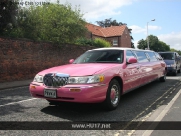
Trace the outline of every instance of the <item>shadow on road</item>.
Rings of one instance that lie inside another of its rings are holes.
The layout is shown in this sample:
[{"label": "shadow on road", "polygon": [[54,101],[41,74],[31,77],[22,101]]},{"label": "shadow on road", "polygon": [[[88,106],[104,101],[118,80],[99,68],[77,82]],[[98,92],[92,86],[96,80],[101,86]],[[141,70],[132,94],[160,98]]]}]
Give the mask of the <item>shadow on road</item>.
[{"label": "shadow on road", "polygon": [[[61,102],[59,106],[49,106],[42,109],[41,112],[54,116],[65,119],[73,121],[125,121],[138,120],[142,118],[147,115],[154,110],[156,110],[159,106],[168,104],[179,90],[180,86],[176,85],[180,82],[178,79],[173,79],[169,76],[166,82],[162,83],[158,82],[160,81],[155,81],[149,84],[135,90],[126,94],[121,97],[121,101],[118,108],[116,110],[112,111],[105,111],[101,104],[87,104],[73,103],[69,103],[63,102],[62,104]],[[177,88],[174,91],[173,88]],[[146,110],[144,109],[149,108]]]}]

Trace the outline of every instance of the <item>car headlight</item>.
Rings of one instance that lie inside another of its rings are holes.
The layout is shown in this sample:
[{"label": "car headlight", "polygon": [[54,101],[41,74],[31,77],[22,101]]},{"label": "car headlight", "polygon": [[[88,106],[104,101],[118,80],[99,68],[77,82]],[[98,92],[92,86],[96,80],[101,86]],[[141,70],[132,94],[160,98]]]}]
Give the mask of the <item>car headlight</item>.
[{"label": "car headlight", "polygon": [[176,64],[169,64],[171,65],[167,65],[167,67],[171,67],[175,68],[176,66]]},{"label": "car headlight", "polygon": [[33,82],[43,83],[43,76],[37,74],[34,78]]},{"label": "car headlight", "polygon": [[173,67],[176,67],[176,64],[172,64],[169,66]]},{"label": "car headlight", "polygon": [[93,76],[76,77],[69,77],[68,83],[70,84],[83,83],[97,83],[105,81],[104,80],[104,76],[102,75],[95,75]]}]

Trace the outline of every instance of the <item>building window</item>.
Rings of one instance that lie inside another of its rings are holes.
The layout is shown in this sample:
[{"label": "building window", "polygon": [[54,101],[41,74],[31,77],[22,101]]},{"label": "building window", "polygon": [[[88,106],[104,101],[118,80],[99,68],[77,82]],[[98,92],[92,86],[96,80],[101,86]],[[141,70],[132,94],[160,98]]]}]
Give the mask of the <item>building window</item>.
[{"label": "building window", "polygon": [[117,39],[113,39],[113,46],[118,46],[118,40]]}]

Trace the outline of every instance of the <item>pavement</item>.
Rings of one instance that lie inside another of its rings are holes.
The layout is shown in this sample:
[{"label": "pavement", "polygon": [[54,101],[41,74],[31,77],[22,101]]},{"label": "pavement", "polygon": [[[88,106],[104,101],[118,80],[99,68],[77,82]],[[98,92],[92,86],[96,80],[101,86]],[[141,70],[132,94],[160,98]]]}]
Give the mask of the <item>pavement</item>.
[{"label": "pavement", "polygon": [[158,109],[154,112],[152,114],[147,120],[147,122],[152,122],[152,123],[149,130],[136,130],[133,134],[133,136],[181,136],[181,88],[177,93],[167,105],[163,105],[157,108]]},{"label": "pavement", "polygon": [[[163,135],[167,136],[171,135],[178,136],[176,135],[180,136],[181,134],[181,100],[181,88],[176,95],[174,97],[168,104],[163,107],[159,107],[152,115],[154,118],[154,120],[149,120],[147,121],[152,121],[154,122],[159,121],[157,122],[167,121],[171,121],[172,125],[178,125],[180,126],[177,130],[173,130],[177,128],[172,127],[174,128],[170,131],[158,130],[145,130],[140,133],[140,131],[136,131],[133,135],[140,136],[140,135],[145,136],[156,136],[165,134]],[[25,86],[29,86],[29,85],[33,80],[34,79],[30,79],[28,80],[18,81],[8,82],[0,83],[0,90],[8,89],[13,88]],[[179,124],[176,123],[180,122]],[[167,124],[168,126],[168,123]]]}]

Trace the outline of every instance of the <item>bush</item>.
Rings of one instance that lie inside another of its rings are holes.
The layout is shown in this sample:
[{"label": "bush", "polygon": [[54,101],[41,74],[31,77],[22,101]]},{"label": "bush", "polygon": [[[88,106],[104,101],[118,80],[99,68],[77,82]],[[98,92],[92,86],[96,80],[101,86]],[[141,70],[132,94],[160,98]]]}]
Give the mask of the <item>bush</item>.
[{"label": "bush", "polygon": [[83,45],[88,45],[98,47],[110,47],[111,45],[109,42],[103,39],[99,38],[97,38],[93,40],[92,39],[80,38],[81,39],[77,39],[76,44]]},{"label": "bush", "polygon": [[84,36],[86,34],[87,30],[85,26],[86,22],[85,21],[82,17],[83,17],[83,15],[80,10],[79,7],[72,8],[71,4],[67,4],[63,5],[59,4],[47,4],[49,5],[36,6],[32,6],[28,8],[20,8],[18,11],[18,15],[16,18],[16,25],[12,29],[8,29],[7,33],[3,33],[5,37],[6,36],[14,37],[19,38],[24,38],[31,39],[37,41],[49,41],[51,42],[60,44],[65,43],[75,43],[75,40],[80,37]]},{"label": "bush", "polygon": [[105,40],[100,38],[96,38],[94,41],[94,46],[99,47],[110,47],[111,45],[109,42]]},{"label": "bush", "polygon": [[88,45],[93,46],[94,42],[92,39],[80,38],[78,40],[77,38],[76,44],[81,45]]}]

